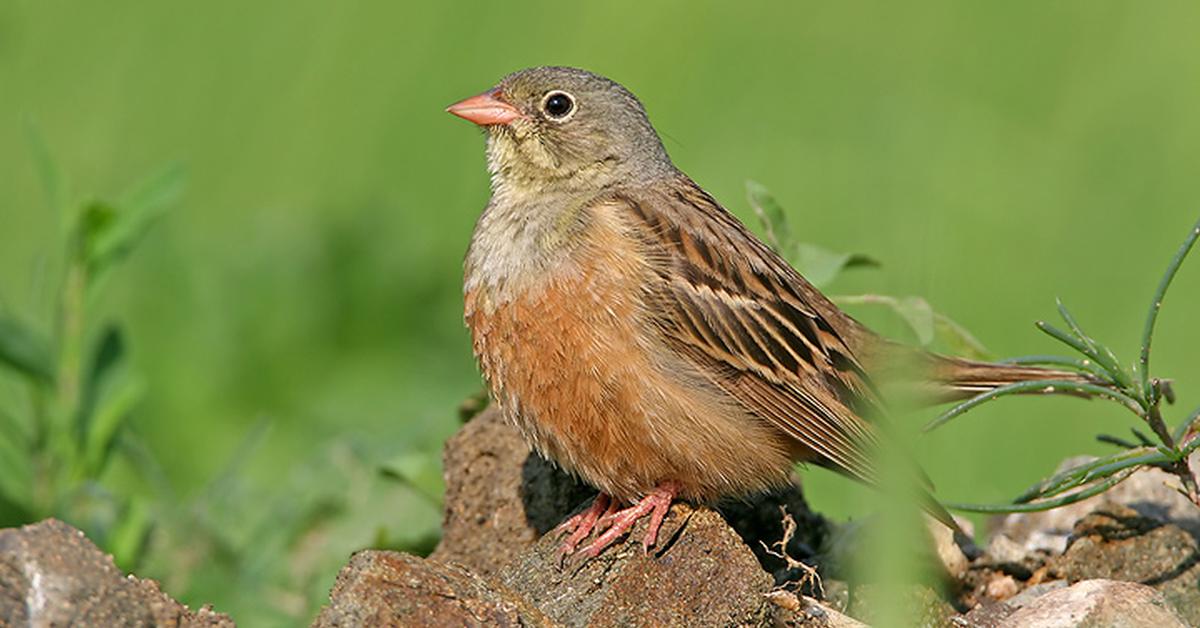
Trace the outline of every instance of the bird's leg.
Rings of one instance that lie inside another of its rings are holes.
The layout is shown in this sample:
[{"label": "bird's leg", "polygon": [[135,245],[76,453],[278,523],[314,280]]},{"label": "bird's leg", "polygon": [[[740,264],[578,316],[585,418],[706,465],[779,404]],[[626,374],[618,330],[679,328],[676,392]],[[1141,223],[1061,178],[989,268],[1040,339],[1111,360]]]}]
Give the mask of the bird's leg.
[{"label": "bird's leg", "polygon": [[556,532],[570,530],[570,533],[560,549],[560,554],[565,555],[573,553],[578,543],[588,536],[596,526],[597,521],[614,507],[616,502],[608,495],[600,492],[589,507],[582,512],[571,517],[556,527]]},{"label": "bird's leg", "polygon": [[660,528],[671,505],[680,488],[675,482],[666,482],[660,485],[634,505],[627,508],[607,513],[595,524],[602,528],[607,528],[599,537],[579,551],[587,557],[594,557],[628,532],[643,516],[650,515],[649,526],[643,539],[643,545],[646,550],[655,545]]}]

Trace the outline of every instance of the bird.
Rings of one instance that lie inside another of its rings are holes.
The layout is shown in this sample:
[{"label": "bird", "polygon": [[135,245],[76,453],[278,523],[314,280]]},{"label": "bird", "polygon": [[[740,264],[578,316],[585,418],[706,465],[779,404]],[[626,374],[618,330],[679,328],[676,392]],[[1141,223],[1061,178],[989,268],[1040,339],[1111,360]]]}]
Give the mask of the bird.
[{"label": "bird", "polygon": [[[464,317],[478,364],[494,401],[536,452],[599,490],[591,505],[561,523],[562,553],[595,557],[649,517],[642,544],[654,547],[665,516],[675,499],[703,504],[761,493],[786,484],[796,463],[820,464],[866,484],[879,485],[878,454],[887,434],[870,412],[885,405],[877,381],[887,373],[908,374],[939,401],[962,398],[1007,384],[1036,379],[1079,379],[1081,375],[1036,367],[986,363],[933,354],[884,339],[840,309],[694,181],[674,165],[639,99],[619,83],[579,68],[541,66],[513,72],[487,91],[448,106],[447,111],[484,129],[491,195],[475,226],[464,262]],[[953,527],[949,514],[930,497],[923,505],[938,519]]]}]

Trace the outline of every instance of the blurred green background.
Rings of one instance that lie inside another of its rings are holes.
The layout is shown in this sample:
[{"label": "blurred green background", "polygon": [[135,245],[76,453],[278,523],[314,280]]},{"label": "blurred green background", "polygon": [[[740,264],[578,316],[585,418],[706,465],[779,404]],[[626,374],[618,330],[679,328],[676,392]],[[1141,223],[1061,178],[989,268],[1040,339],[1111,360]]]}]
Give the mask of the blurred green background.
[{"label": "blurred green background", "polygon": [[[308,619],[350,550],[369,545],[428,550],[439,523],[436,468],[441,443],[457,426],[456,403],[481,387],[461,321],[460,264],[474,222],[489,193],[480,133],[442,109],[521,67],[544,64],[578,65],[620,80],[643,100],[676,163],[742,218],[752,218],[744,195],[747,178],[770,187],[803,240],[879,258],[884,268],[847,273],[831,291],[923,296],[1002,356],[1058,350],[1031,326],[1062,297],[1091,332],[1132,360],[1153,285],[1200,209],[1200,4],[1139,2],[659,3],[206,2],[1,0],[0,28],[0,309],[49,333],[55,315],[61,242],[72,211],[92,197],[108,198],[174,161],[187,173],[182,195],[88,307],[89,330],[117,320],[125,330],[129,360],[147,387],[119,439],[121,451],[89,490],[121,499],[62,510],[102,537],[136,509],[147,522],[129,533],[146,544],[118,557],[193,606],[208,601],[252,626]],[[1132,420],[1115,406],[1068,399],[1019,399],[990,406],[920,441],[921,459],[945,500],[994,501],[1009,498],[1069,455],[1107,451],[1091,439],[1097,431],[1125,433]],[[1199,402],[1200,269],[1185,266],[1163,312],[1153,371],[1178,380],[1174,420]],[[840,518],[869,511],[871,494],[822,472],[806,474],[813,507]],[[64,197],[57,207],[38,180],[39,141],[62,176]],[[0,401],[15,415],[29,409],[28,387],[0,372]],[[894,334],[904,330],[884,313],[864,308],[854,313]],[[376,472],[390,463],[406,480],[393,483]]]}]

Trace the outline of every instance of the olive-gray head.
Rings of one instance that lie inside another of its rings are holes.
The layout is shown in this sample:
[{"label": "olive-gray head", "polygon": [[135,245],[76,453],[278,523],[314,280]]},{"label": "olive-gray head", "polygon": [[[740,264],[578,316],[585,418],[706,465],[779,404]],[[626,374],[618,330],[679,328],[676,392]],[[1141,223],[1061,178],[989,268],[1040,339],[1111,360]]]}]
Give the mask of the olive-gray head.
[{"label": "olive-gray head", "polygon": [[671,173],[674,169],[641,104],[633,94],[613,81],[580,69],[561,67],[537,67],[516,72],[506,77],[492,90],[452,105],[448,111],[486,128],[488,139],[488,160],[495,184],[533,190],[602,188],[617,182],[649,179]]}]

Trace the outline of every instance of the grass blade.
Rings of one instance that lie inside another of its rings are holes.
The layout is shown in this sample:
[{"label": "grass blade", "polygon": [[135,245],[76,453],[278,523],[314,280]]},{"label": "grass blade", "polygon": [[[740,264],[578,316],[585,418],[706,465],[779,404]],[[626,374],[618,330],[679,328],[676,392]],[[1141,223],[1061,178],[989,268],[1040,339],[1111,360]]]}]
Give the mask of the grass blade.
[{"label": "grass blade", "polygon": [[1153,391],[1150,383],[1149,364],[1151,345],[1155,324],[1167,290],[1182,263],[1200,236],[1200,220],[1198,220],[1171,261],[1156,290],[1147,315],[1142,336],[1138,371],[1140,375],[1140,382],[1146,398],[1153,398]]},{"label": "grass blade", "polygon": [[1132,468],[1111,477],[1106,480],[1078,492],[1065,495],[1055,499],[1021,504],[997,504],[993,505],[983,504],[943,503],[949,509],[964,512],[971,512],[989,514],[998,514],[1028,512],[1035,512],[1049,510],[1080,501],[1103,493],[1122,482],[1135,472],[1137,468]]},{"label": "grass blade", "polygon": [[1053,495],[1086,482],[1086,478],[1095,470],[1104,466],[1158,452],[1152,448],[1140,448],[1135,446],[1131,449],[1083,463],[1059,472],[1048,478],[1042,480],[1027,489],[1014,499],[1014,503],[1026,503],[1038,498]]},{"label": "grass blade", "polygon": [[31,327],[13,317],[0,315],[0,364],[6,364],[27,377],[46,383],[53,382],[55,370],[54,361],[49,342]]},{"label": "grass blade", "polygon": [[1140,416],[1142,409],[1138,401],[1121,392],[1100,385],[1062,380],[1035,380],[1005,385],[971,398],[953,407],[929,422],[921,430],[928,433],[956,417],[984,403],[1003,396],[1025,393],[1067,391],[1113,399]]},{"label": "grass blade", "polygon": [[1078,339],[1089,348],[1091,354],[1097,362],[1106,370],[1115,375],[1119,374],[1121,378],[1113,380],[1123,387],[1127,387],[1130,380],[1124,369],[1115,355],[1107,346],[1103,345],[1085,333],[1074,317],[1060,299],[1056,299],[1057,308],[1060,315]]}]

